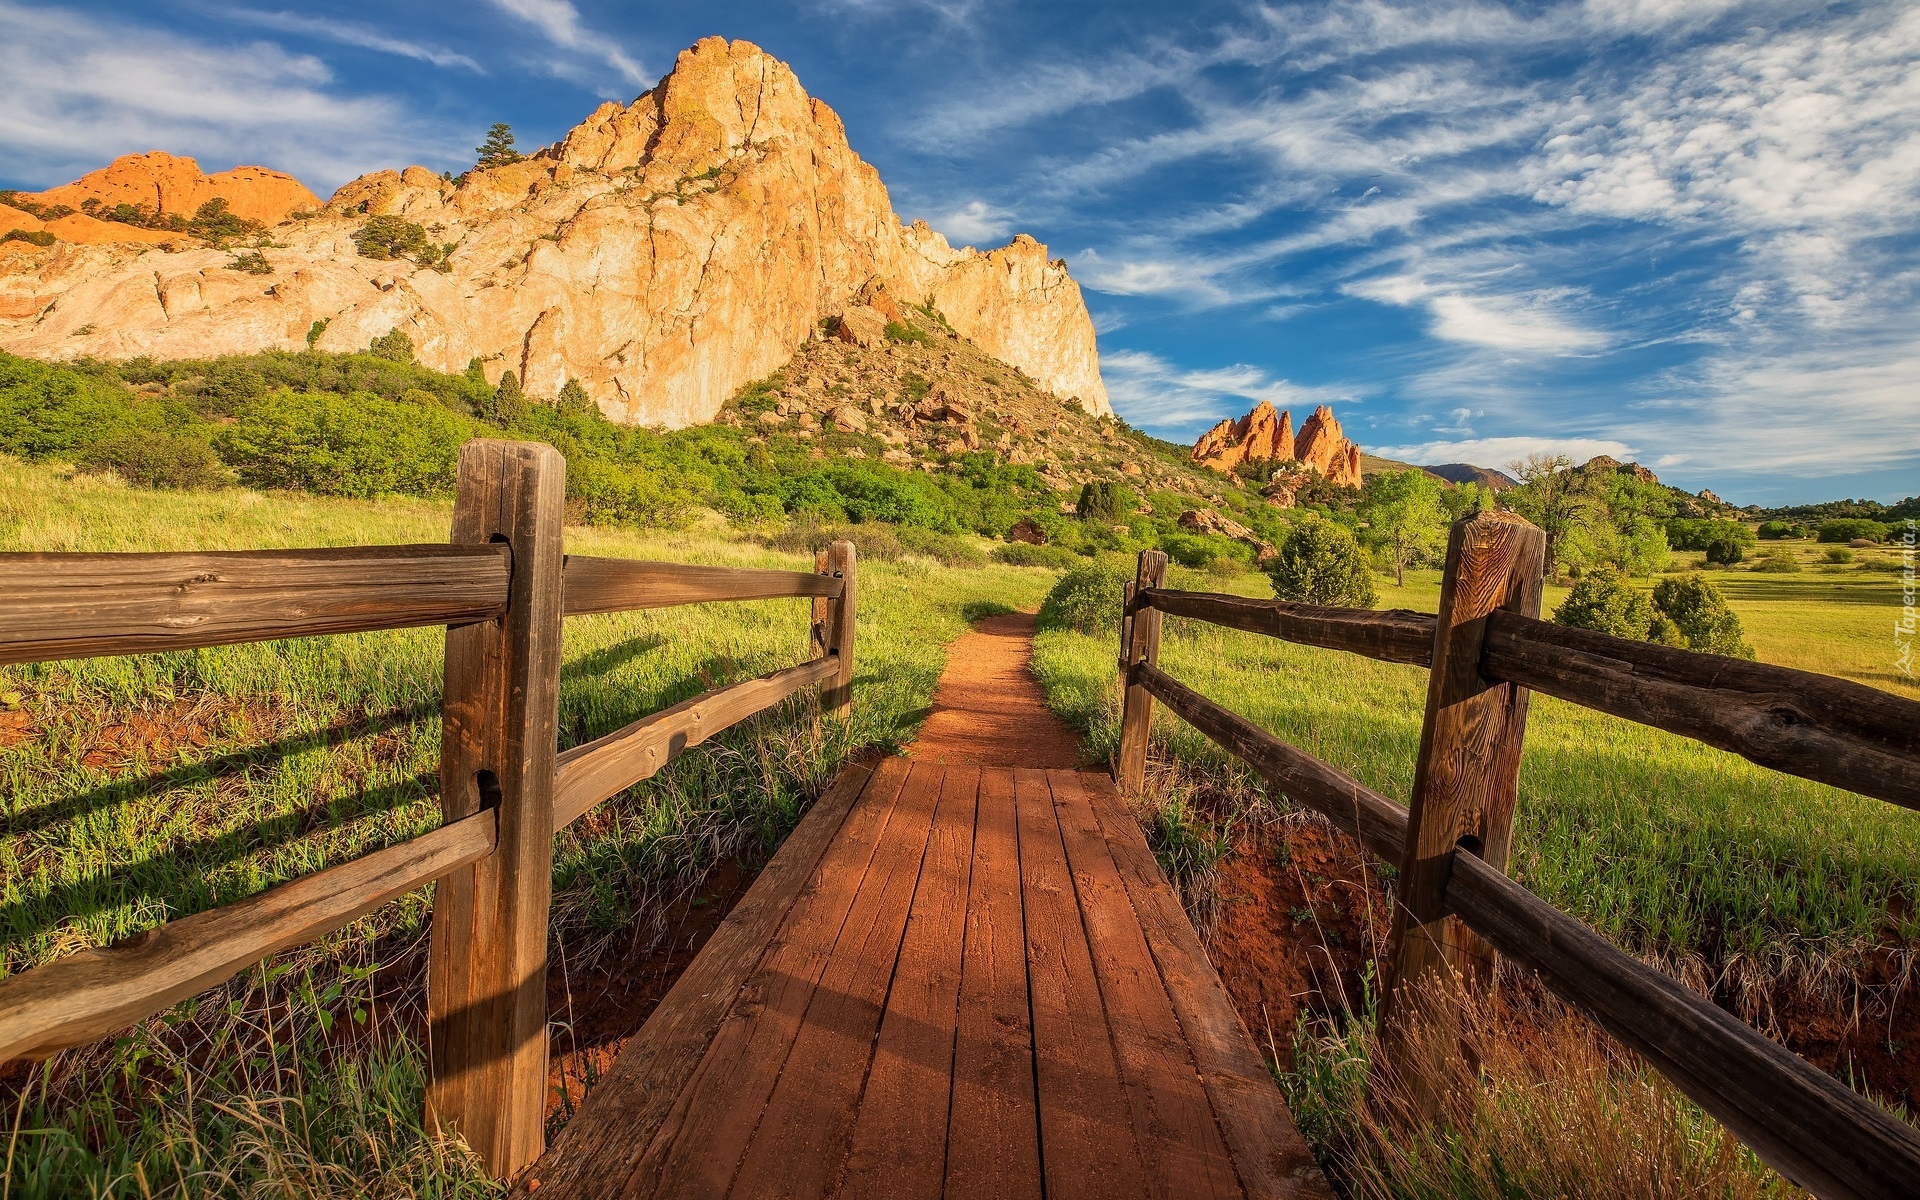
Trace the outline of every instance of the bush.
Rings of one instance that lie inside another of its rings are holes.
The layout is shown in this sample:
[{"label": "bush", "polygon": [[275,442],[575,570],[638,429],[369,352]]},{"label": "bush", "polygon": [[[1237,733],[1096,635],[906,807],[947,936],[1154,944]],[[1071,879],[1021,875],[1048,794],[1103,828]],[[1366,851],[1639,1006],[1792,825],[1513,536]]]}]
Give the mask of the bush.
[{"label": "bush", "polygon": [[1711,564],[1730,565],[1743,561],[1748,546],[1752,544],[1751,533],[1744,538],[1735,535],[1724,529],[1715,529],[1709,534],[1705,550],[1706,561]]},{"label": "bush", "polygon": [[1054,545],[1034,545],[1022,542],[1014,542],[994,547],[990,555],[994,561],[1013,566],[1034,566],[1065,571],[1082,562],[1082,557],[1066,547]]},{"label": "bush", "polygon": [[1856,556],[1853,549],[1843,546],[1831,546],[1823,553],[1827,562],[1835,564],[1845,564],[1853,562]]},{"label": "bush", "polygon": [[1647,640],[1657,612],[1649,596],[1636,588],[1618,571],[1604,569],[1587,574],[1574,585],[1567,598],[1553,613],[1553,620],[1561,625],[1637,640]]},{"label": "bush", "polygon": [[1110,481],[1091,481],[1084,484],[1076,504],[1076,515],[1083,520],[1096,521],[1109,525],[1123,523],[1138,506],[1138,496],[1126,485]]},{"label": "bush", "polygon": [[1310,516],[1295,527],[1265,568],[1277,597],[1286,600],[1316,604],[1368,608],[1375,602],[1374,580],[1365,556],[1350,531],[1325,519]]},{"label": "bush", "polygon": [[[1696,552],[1709,551],[1715,543],[1735,543],[1744,551],[1755,544],[1755,534],[1740,522],[1722,519],[1676,518],[1665,523],[1668,540],[1671,549]],[[1736,558],[1726,561],[1740,561]]]},{"label": "bush", "polygon": [[376,339],[370,344],[368,353],[376,357],[392,362],[411,365],[415,361],[413,344],[410,337],[404,332],[396,328],[385,335]]},{"label": "bush", "polygon": [[229,269],[255,275],[269,275],[274,273],[274,268],[265,258],[262,252],[257,249],[238,253],[232,261],[225,266]]},{"label": "bush", "polygon": [[442,408],[406,404],[363,393],[339,396],[279,392],[247,405],[235,423],[219,431],[216,442],[223,458],[237,469],[243,482],[255,487],[301,489],[318,494],[364,497],[386,494],[441,495],[452,492],[460,444],[478,432],[470,421]]},{"label": "bush", "polygon": [[1760,525],[1757,532],[1759,538],[1763,540],[1778,540],[1790,538],[1800,538],[1806,536],[1804,527],[1777,520],[1769,520]]},{"label": "bush", "polygon": [[0,243],[12,241],[22,241],[38,247],[50,247],[57,240],[54,234],[44,230],[32,231],[21,229],[13,229],[0,236]]},{"label": "bush", "polygon": [[1071,629],[1085,634],[1118,637],[1124,587],[1135,575],[1115,560],[1083,560],[1069,568],[1049,592],[1039,611],[1038,624],[1044,629]]},{"label": "bush", "polygon": [[1200,570],[1237,568],[1243,570],[1251,565],[1253,551],[1241,543],[1217,534],[1200,534],[1171,533],[1160,536],[1160,547],[1172,561],[1186,567]]},{"label": "bush", "polygon": [[433,247],[423,226],[395,215],[384,214],[371,217],[366,225],[352,235],[360,256],[378,260],[388,260],[426,253]]},{"label": "bush", "polygon": [[890,321],[884,326],[884,335],[888,341],[905,344],[931,345],[931,337],[927,332],[911,325]]},{"label": "bush", "polygon": [[1731,611],[1719,589],[1702,574],[1693,573],[1681,578],[1663,580],[1654,588],[1653,603],[1675,626],[1689,648],[1698,651],[1751,659],[1754,655],[1736,615]]},{"label": "bush", "polygon": [[91,473],[111,472],[127,482],[145,487],[183,489],[217,488],[230,481],[212,447],[199,438],[153,430],[134,429],[117,432],[89,445],[76,458],[76,467]]},{"label": "bush", "polygon": [[1795,554],[1782,547],[1774,549],[1759,559],[1754,565],[1753,570],[1776,573],[1796,573],[1803,569]]},{"label": "bush", "polygon": [[1878,543],[1887,539],[1887,527],[1878,521],[1862,518],[1848,518],[1822,521],[1817,528],[1817,540],[1822,543],[1833,543],[1844,544],[1860,539]]}]

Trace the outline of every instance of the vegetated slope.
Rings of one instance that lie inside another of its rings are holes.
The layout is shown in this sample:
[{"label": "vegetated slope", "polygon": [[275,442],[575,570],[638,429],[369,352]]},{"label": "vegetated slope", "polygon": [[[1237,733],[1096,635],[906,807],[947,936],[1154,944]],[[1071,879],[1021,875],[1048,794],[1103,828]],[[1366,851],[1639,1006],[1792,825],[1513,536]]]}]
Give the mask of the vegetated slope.
[{"label": "vegetated slope", "polygon": [[1098,365],[1093,326],[1067,266],[1027,236],[991,252],[954,248],[921,221],[903,227],[875,168],[857,156],[836,113],[806,93],[790,67],[749,43],[709,37],[681,54],[665,78],[630,105],[604,104],[557,143],[522,159],[512,153],[452,180],[420,167],[364,175],[336,192],[322,212],[277,225],[244,255],[157,233],[158,247],[0,244],[0,348],[45,359],[203,358],[305,347],[348,353],[400,329],[426,364],[452,373],[477,358],[490,384],[510,370],[530,391],[553,396],[571,379],[616,422],[677,427],[708,420],[740,386],[781,366],[824,318],[843,315],[876,285],[903,302],[933,305],[977,345],[1092,413],[1111,412]]},{"label": "vegetated slope", "polygon": [[1515,486],[1518,482],[1504,471],[1462,463],[1451,463],[1421,467],[1428,473],[1450,483],[1464,483],[1471,482],[1494,491],[1498,491]]}]

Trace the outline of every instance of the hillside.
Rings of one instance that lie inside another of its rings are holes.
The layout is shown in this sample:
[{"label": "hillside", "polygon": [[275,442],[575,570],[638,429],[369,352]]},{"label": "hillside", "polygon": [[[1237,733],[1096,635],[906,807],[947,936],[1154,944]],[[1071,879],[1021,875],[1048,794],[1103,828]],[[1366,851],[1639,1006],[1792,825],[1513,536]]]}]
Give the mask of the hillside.
[{"label": "hillside", "polygon": [[853,151],[837,114],[805,92],[791,68],[747,42],[708,38],[682,53],[661,83],[629,105],[606,103],[558,142],[523,159],[496,162],[451,180],[420,167],[371,173],[339,189],[321,212],[278,223],[250,246],[122,225],[127,239],[160,245],[0,242],[0,348],[38,359],[200,359],[270,350],[354,352],[396,329],[407,335],[423,365],[456,373],[477,358],[490,385],[510,371],[532,392],[552,396],[573,380],[617,423],[678,427],[710,420],[737,389],[780,368],[817,328],[883,292],[903,303],[936,307],[956,331],[1056,396],[1096,414],[1110,414],[1088,313],[1064,262],[1024,235],[998,250],[955,249],[922,222],[902,226],[876,170]]}]

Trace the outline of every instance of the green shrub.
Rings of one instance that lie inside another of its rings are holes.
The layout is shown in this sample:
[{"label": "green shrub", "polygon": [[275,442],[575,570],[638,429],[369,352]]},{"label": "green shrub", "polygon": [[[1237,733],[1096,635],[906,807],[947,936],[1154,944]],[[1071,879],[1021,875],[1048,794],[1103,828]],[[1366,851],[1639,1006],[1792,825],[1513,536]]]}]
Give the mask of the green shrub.
[{"label": "green shrub", "polygon": [[[1734,565],[1744,560],[1747,548],[1752,544],[1752,536],[1741,527],[1737,527],[1746,537],[1741,537],[1724,528],[1716,528],[1709,533],[1705,547],[1705,556],[1708,563],[1720,565]],[[1731,524],[1715,522],[1716,525]]]},{"label": "green shrub", "polygon": [[1888,535],[1887,526],[1878,521],[1864,518],[1843,518],[1823,521],[1817,526],[1817,540],[1822,543],[1835,543],[1844,544],[1859,539],[1878,543],[1885,541]]},{"label": "green shrub", "polygon": [[1123,523],[1138,506],[1138,496],[1126,485],[1110,481],[1090,481],[1084,484],[1076,504],[1076,515],[1083,520],[1112,524]]},{"label": "green shrub", "polygon": [[1052,545],[1037,545],[1021,542],[1012,542],[992,548],[991,556],[994,561],[1015,566],[1034,566],[1063,571],[1069,569],[1083,561],[1082,557],[1064,546]]},{"label": "green shrub", "polygon": [[1285,600],[1316,604],[1368,608],[1375,602],[1374,580],[1366,557],[1350,531],[1324,518],[1309,516],[1295,527],[1265,568],[1277,597]]},{"label": "green shrub", "polygon": [[222,250],[231,239],[259,232],[263,227],[261,222],[240,217],[229,211],[229,203],[225,198],[216,196],[202,203],[191,220],[186,223],[184,231],[209,242]]},{"label": "green shrub", "polygon": [[47,247],[53,245],[57,239],[53,233],[43,230],[31,231],[23,229],[13,229],[0,236],[0,243],[12,241],[22,241],[38,247]]},{"label": "green shrub", "polygon": [[314,350],[319,339],[330,324],[331,318],[321,318],[314,321],[310,326],[305,338],[306,344],[310,352]]},{"label": "green shrub", "polygon": [[1805,527],[1778,520],[1768,520],[1759,526],[1757,532],[1758,537],[1763,540],[1775,540],[1804,537],[1806,533]]},{"label": "green shrub", "polygon": [[1124,587],[1135,575],[1116,560],[1083,560],[1070,567],[1049,592],[1039,611],[1038,622],[1041,628],[1075,630],[1086,634],[1118,637]]},{"label": "green shrub", "polygon": [[460,444],[480,432],[471,421],[446,410],[390,401],[368,393],[340,396],[278,392],[249,404],[234,423],[219,430],[216,444],[222,456],[249,486],[306,490],[318,494],[364,497],[386,494],[441,495],[452,491]]},{"label": "green shrub", "polygon": [[155,430],[131,429],[118,431],[88,445],[76,458],[75,465],[87,473],[112,473],[129,483],[152,488],[197,489],[217,488],[230,481],[212,447],[200,438]]},{"label": "green shrub", "polygon": [[914,326],[898,322],[890,321],[885,324],[884,335],[887,340],[897,343],[927,345],[931,345],[931,337],[927,332]]},{"label": "green shrub", "polygon": [[369,346],[368,353],[376,357],[392,362],[407,364],[415,363],[414,346],[410,337],[404,331],[394,328],[387,334],[374,340]]},{"label": "green shrub", "polygon": [[1824,555],[1826,561],[1833,564],[1845,564],[1853,562],[1856,556],[1855,551],[1845,546],[1831,546],[1825,550]]},{"label": "green shrub", "polygon": [[1232,568],[1246,569],[1252,564],[1253,552],[1251,548],[1230,538],[1215,534],[1170,533],[1161,535],[1159,544],[1173,562],[1189,568],[1202,570]]},{"label": "green shrub", "polygon": [[1755,562],[1753,570],[1774,573],[1796,573],[1802,571],[1802,565],[1796,556],[1790,551],[1783,547],[1772,550]]},{"label": "green shrub", "polygon": [[274,269],[259,250],[251,250],[238,253],[232,261],[226,264],[226,268],[254,275],[269,275],[274,273]]},{"label": "green shrub", "polygon": [[1698,651],[1751,659],[1755,653],[1745,640],[1742,626],[1717,587],[1706,577],[1696,572],[1680,578],[1663,580],[1655,586],[1653,597],[1655,606],[1673,623],[1689,648]]},{"label": "green shrub", "polygon": [[503,372],[491,397],[483,404],[479,414],[482,418],[497,425],[508,426],[519,423],[529,415],[530,406],[516,374],[511,370]]},{"label": "green shrub", "polygon": [[986,554],[964,537],[909,525],[895,526],[895,536],[909,552],[936,560],[949,568],[976,569],[985,566],[988,560]]},{"label": "green shrub", "polygon": [[1676,518],[1666,522],[1667,538],[1671,549],[1696,552],[1709,552],[1715,543],[1730,543],[1739,545],[1743,551],[1752,547],[1756,540],[1753,532],[1740,522],[1722,519]]},{"label": "green shrub", "polygon": [[1625,575],[1615,570],[1602,569],[1585,575],[1574,585],[1566,599],[1553,613],[1553,620],[1561,625],[1639,640],[1647,640],[1656,612],[1650,597],[1633,586]]},{"label": "green shrub", "polygon": [[427,253],[432,244],[424,227],[396,215],[382,214],[370,218],[366,225],[352,235],[360,256],[378,260],[389,260]]}]

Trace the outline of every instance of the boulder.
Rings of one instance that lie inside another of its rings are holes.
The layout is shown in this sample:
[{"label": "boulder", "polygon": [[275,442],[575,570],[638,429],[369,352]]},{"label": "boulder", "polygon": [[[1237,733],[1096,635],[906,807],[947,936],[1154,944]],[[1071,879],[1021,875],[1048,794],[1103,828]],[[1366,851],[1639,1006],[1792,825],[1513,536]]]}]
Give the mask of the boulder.
[{"label": "boulder", "polygon": [[1005,536],[1009,542],[1016,542],[1039,546],[1048,544],[1047,534],[1038,524],[1028,518],[1021,518],[1012,525]]},{"label": "boulder", "polygon": [[1254,551],[1256,562],[1266,562],[1278,553],[1272,545],[1259,538],[1250,529],[1211,510],[1185,510],[1176,521],[1180,527],[1196,533],[1223,535],[1248,546]]},{"label": "boulder", "polygon": [[841,405],[831,410],[827,417],[835,428],[843,432],[864,434],[868,427],[867,414],[859,408],[852,405]]},{"label": "boulder", "polygon": [[859,347],[870,348],[882,345],[885,341],[885,328],[887,321],[884,315],[874,308],[857,304],[841,314],[835,327],[835,335],[843,341]]}]

